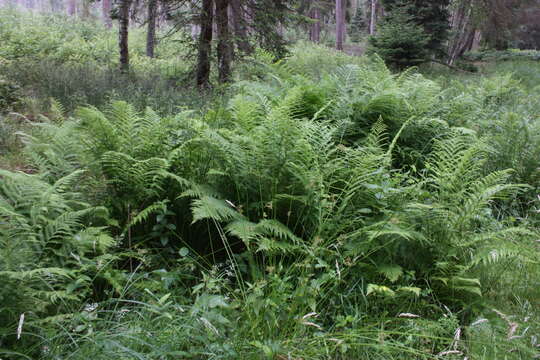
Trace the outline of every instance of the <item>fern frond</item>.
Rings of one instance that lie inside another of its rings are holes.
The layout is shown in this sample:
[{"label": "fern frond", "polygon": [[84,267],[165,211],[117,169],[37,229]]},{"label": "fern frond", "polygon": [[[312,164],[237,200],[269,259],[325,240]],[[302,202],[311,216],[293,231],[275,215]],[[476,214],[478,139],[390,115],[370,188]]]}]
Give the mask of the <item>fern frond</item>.
[{"label": "fern frond", "polygon": [[247,220],[243,219],[234,220],[227,225],[226,228],[227,233],[240,239],[247,245],[253,240],[257,238],[261,234],[257,230],[257,224]]},{"label": "fern frond", "polygon": [[205,219],[211,219],[218,222],[228,221],[241,218],[242,216],[225,201],[209,196],[204,196],[200,198],[192,201],[193,223]]},{"label": "fern frond", "polygon": [[296,253],[303,253],[303,248],[294,244],[288,242],[278,241],[271,238],[263,237],[257,240],[257,248],[256,252],[263,252],[268,255],[284,255]]},{"label": "fern frond", "polygon": [[255,229],[256,231],[260,231],[263,234],[270,235],[279,239],[284,240],[289,240],[295,243],[300,243],[301,240],[292,233],[288,227],[276,220],[262,220],[256,224]]},{"label": "fern frond", "polygon": [[142,210],[137,213],[126,226],[125,231],[134,226],[142,223],[146,222],[151,215],[161,211],[162,212],[166,211],[167,207],[168,200],[164,200],[162,201],[158,201],[148,206]]}]

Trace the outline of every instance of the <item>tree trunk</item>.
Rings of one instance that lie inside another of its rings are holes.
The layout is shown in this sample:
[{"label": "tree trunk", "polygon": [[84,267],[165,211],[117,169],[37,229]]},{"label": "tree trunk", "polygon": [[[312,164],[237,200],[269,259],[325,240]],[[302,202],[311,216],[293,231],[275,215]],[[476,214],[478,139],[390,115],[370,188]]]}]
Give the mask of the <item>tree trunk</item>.
[{"label": "tree trunk", "polygon": [[315,22],[311,25],[310,30],[310,40],[316,43],[320,43],[321,22],[321,17],[320,8],[316,6],[312,9],[311,14],[311,18],[315,20]]},{"label": "tree trunk", "polygon": [[76,14],[76,0],[68,0],[67,8],[67,12],[70,17],[74,17]]},{"label": "tree trunk", "polygon": [[376,27],[376,22],[377,16],[376,18],[377,6],[377,0],[371,0],[371,12],[370,23],[369,34],[374,36]]},{"label": "tree trunk", "polygon": [[229,81],[231,73],[230,68],[231,63],[230,36],[229,31],[228,10],[229,0],[216,0],[216,18],[218,37],[217,53],[218,61],[218,77],[220,83],[225,83]]},{"label": "tree trunk", "polygon": [[120,60],[120,68],[121,72],[127,72],[129,69],[129,54],[128,43],[129,21],[130,0],[121,0],[119,10],[118,16],[119,24],[119,38]]},{"label": "tree trunk", "polygon": [[104,23],[107,28],[111,28],[112,26],[112,21],[110,16],[111,8],[111,0],[102,0],[102,15]]},{"label": "tree trunk", "polygon": [[343,4],[343,0],[336,0],[336,6],[335,10],[336,20],[336,49],[341,51],[342,49],[343,51],[343,35],[344,25],[343,27],[344,16],[343,11],[344,13]]},{"label": "tree trunk", "polygon": [[196,79],[197,85],[200,87],[208,87],[209,83],[211,47],[213,16],[213,0],[202,0],[202,8],[200,16],[200,20],[201,30],[199,38],[198,53],[198,59]]},{"label": "tree trunk", "polygon": [[148,0],[148,17],[147,32],[146,51],[146,55],[151,58],[155,57],[154,56],[155,39],[156,25],[157,1],[158,0]]},{"label": "tree trunk", "polygon": [[453,65],[459,56],[463,54],[468,44],[472,45],[472,40],[474,37],[474,32],[470,21],[472,9],[471,5],[469,1],[462,1],[456,10],[452,15],[451,22],[451,27],[455,35],[454,36],[449,43],[448,53],[449,55],[448,64]]},{"label": "tree trunk", "polygon": [[246,27],[247,22],[246,18],[245,13],[239,0],[230,0],[230,2],[232,13],[232,20],[236,43],[238,48],[242,53],[246,54],[250,54],[253,52],[253,48],[249,42],[248,38],[247,25]]},{"label": "tree trunk", "polygon": [[348,6],[349,1],[347,0],[343,0],[342,5],[342,16],[341,27],[342,41],[345,42],[347,37],[346,24],[346,17]]},{"label": "tree trunk", "polygon": [[479,29],[475,30],[472,44],[470,49],[471,51],[475,51],[479,50],[481,41],[482,39],[482,33]]}]

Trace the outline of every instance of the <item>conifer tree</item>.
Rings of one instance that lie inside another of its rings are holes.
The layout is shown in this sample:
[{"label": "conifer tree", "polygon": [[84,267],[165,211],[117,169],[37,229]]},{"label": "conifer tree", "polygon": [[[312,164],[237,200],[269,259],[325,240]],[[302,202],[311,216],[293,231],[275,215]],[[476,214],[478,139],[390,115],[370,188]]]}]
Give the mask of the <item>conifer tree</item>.
[{"label": "conifer tree", "polygon": [[352,41],[358,42],[361,38],[361,34],[367,29],[367,26],[361,6],[358,6],[355,14],[351,21],[350,30],[350,36]]},{"label": "conifer tree", "polygon": [[430,37],[430,39],[426,46],[429,51],[440,56],[443,52],[443,46],[449,35],[449,17],[448,6],[451,0],[382,0],[385,11],[391,12],[398,8],[403,8],[411,16],[414,23],[421,26]]}]

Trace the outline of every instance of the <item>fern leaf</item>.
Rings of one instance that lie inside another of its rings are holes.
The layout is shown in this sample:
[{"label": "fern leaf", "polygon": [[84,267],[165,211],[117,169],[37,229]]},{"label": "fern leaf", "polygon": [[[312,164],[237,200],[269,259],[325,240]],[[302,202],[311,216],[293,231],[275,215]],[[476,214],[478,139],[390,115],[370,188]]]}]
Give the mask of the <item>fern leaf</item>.
[{"label": "fern leaf", "polygon": [[192,205],[193,223],[205,219],[211,219],[220,222],[228,221],[241,218],[241,215],[225,201],[209,196],[204,196],[199,199],[193,200]]}]

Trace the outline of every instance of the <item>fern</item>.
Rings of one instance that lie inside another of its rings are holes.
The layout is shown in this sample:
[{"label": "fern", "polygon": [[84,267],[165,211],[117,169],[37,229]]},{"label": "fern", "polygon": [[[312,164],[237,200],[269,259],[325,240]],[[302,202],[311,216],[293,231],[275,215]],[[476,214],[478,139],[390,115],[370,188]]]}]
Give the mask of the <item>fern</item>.
[{"label": "fern", "polygon": [[[0,199],[0,278],[3,284],[0,294],[0,315],[3,320],[2,326],[14,331],[18,314],[25,313],[34,318],[71,311],[70,304],[80,302],[91,290],[91,281],[84,273],[89,270],[90,264],[97,268],[98,257],[112,248],[116,244],[103,227],[90,227],[91,222],[107,222],[107,212],[104,208],[94,207],[80,201],[81,195],[72,191],[72,186],[82,174],[81,171],[70,174],[50,184],[37,176],[1,170]],[[77,293],[72,293],[66,290],[68,284],[81,277],[81,285]]]},{"label": "fern", "polygon": [[218,222],[222,222],[230,220],[239,217],[239,213],[230,206],[226,201],[207,196],[203,196],[202,198],[194,200],[192,204],[193,220],[195,222],[205,219],[210,219],[214,220]]}]

